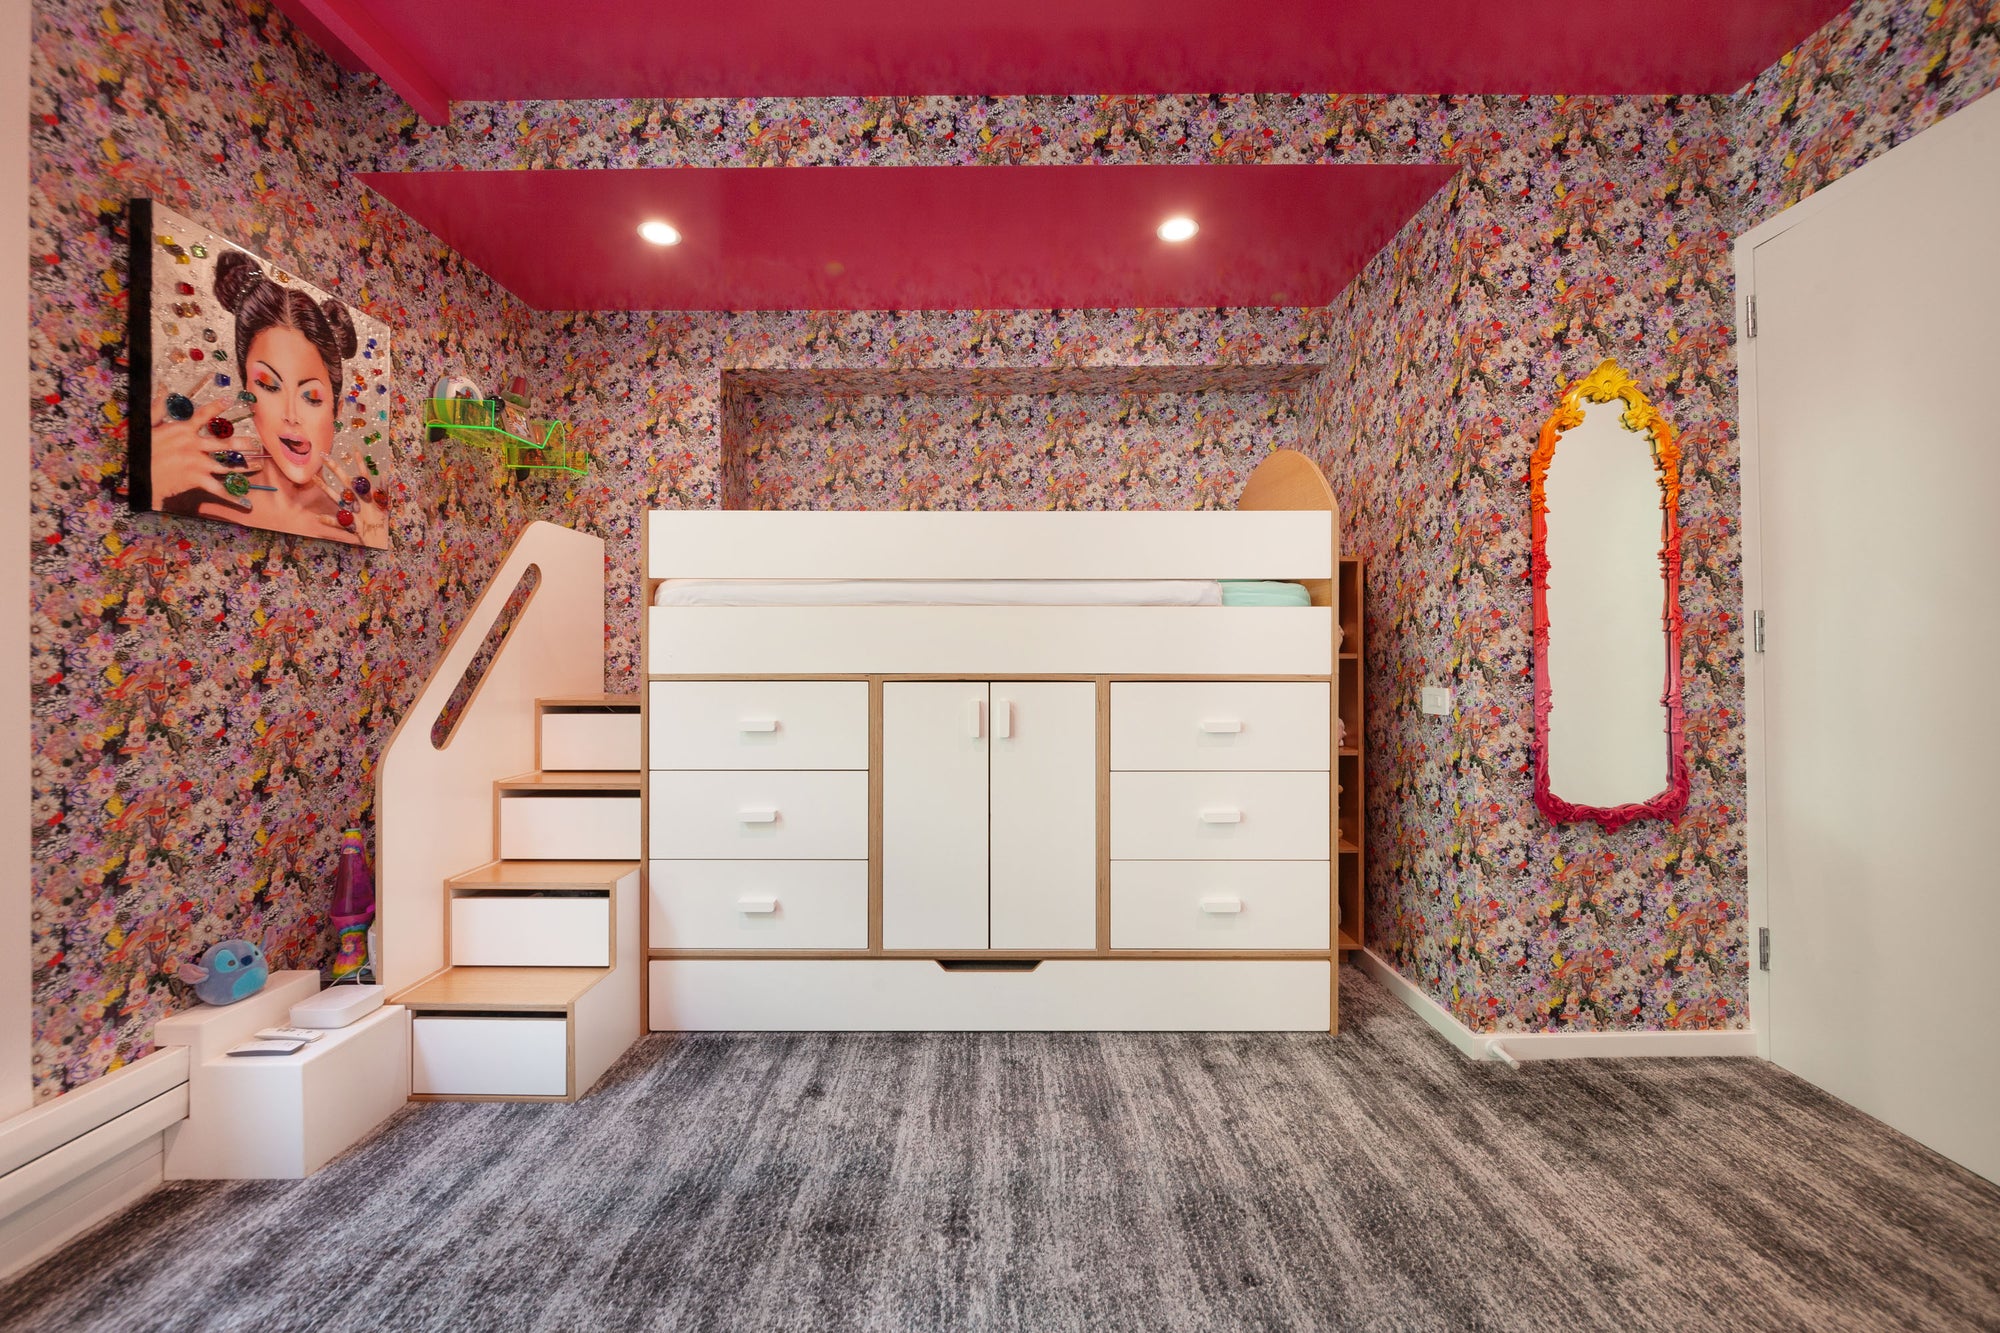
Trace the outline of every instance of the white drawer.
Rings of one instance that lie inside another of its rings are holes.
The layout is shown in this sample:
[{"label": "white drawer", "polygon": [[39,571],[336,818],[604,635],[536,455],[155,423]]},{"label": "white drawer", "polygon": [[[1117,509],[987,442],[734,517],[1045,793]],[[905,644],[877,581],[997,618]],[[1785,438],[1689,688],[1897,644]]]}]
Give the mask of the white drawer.
[{"label": "white drawer", "polygon": [[500,802],[500,859],[638,860],[642,854],[639,792],[624,794],[564,794],[502,795]]},{"label": "white drawer", "polygon": [[642,766],[640,716],[636,709],[617,710],[551,709],[540,714],[540,769],[547,771],[638,771]]},{"label": "white drawer", "polygon": [[865,860],[868,855],[868,775],[866,771],[818,772],[733,770],[654,772],[650,785],[650,851],[661,859],[782,859]]},{"label": "white drawer", "polygon": [[650,945],[662,949],[866,949],[868,941],[868,863],[864,861],[655,860],[649,864]]},{"label": "white drawer", "polygon": [[1111,944],[1114,949],[1323,950],[1331,946],[1330,869],[1328,861],[1113,861],[1111,868]]},{"label": "white drawer", "polygon": [[456,894],[450,902],[451,932],[450,961],[453,966],[516,966],[611,967],[610,897],[600,894],[567,896],[516,893]]},{"label": "white drawer", "polygon": [[1309,771],[1330,769],[1331,686],[1317,683],[1161,682],[1114,684],[1111,688],[1111,767],[1115,770],[1164,770]]},{"label": "white drawer", "polygon": [[568,1092],[567,1020],[563,1015],[508,1017],[463,1017],[443,1015],[417,1015],[412,1022],[412,1093],[454,1096],[566,1096]]},{"label": "white drawer", "polygon": [[649,765],[655,769],[867,769],[869,761],[868,685],[861,681],[719,681],[715,682],[653,682],[651,689]]},{"label": "white drawer", "polygon": [[1118,860],[1166,859],[1171,860],[1237,859],[1314,860],[1329,857],[1329,775],[1325,773],[1239,773],[1127,772],[1111,774],[1111,856]]}]

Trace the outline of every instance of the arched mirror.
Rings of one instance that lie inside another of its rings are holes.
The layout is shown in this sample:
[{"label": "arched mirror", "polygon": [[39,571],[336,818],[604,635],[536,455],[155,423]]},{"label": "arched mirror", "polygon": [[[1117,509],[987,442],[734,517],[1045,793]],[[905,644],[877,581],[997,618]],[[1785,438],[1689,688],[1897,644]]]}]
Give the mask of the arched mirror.
[{"label": "arched mirror", "polygon": [[1530,468],[1535,670],[1535,801],[1554,822],[1596,821],[1609,832],[1639,817],[1675,818],[1685,807],[1689,787],[1681,729],[1679,455],[1672,429],[1625,371],[1609,359],[1566,390],[1542,429]]}]

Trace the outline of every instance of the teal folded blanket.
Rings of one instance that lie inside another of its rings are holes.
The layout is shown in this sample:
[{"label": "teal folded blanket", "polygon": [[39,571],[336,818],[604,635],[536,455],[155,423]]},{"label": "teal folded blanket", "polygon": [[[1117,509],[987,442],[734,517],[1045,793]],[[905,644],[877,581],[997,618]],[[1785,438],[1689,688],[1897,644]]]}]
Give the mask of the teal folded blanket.
[{"label": "teal folded blanket", "polygon": [[1297,583],[1221,580],[1223,606],[1246,606],[1306,607],[1311,604],[1308,590]]}]

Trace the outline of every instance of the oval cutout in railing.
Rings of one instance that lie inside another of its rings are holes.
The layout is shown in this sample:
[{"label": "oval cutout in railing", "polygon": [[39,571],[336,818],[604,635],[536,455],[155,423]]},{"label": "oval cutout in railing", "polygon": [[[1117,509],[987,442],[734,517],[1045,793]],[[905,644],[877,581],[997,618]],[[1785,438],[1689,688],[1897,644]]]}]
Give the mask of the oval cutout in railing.
[{"label": "oval cutout in railing", "polygon": [[478,649],[431,726],[430,739],[434,748],[443,749],[448,744],[495,660],[541,582],[539,565],[530,563],[524,570]]}]

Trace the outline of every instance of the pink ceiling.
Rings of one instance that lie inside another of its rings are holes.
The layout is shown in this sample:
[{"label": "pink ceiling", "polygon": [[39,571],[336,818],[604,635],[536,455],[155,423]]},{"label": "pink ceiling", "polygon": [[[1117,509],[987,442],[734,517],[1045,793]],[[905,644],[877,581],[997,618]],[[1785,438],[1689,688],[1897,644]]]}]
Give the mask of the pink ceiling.
[{"label": "pink ceiling", "polygon": [[1207,0],[1017,0],[997,5],[948,0],[666,0],[278,0],[338,55],[379,72],[431,119],[441,117],[444,101],[666,96],[961,95],[1217,92],[1586,93],[1731,92],[1840,10],[1844,0],[1262,0],[1233,5]]},{"label": "pink ceiling", "polygon": [[[901,167],[376,173],[363,179],[532,307],[559,310],[654,310],[943,309],[1316,306],[1326,304],[1451,174],[1441,166],[1058,166],[1005,168]],[[1171,246],[1154,235],[1160,220],[1181,212],[1196,218],[1202,230],[1192,242]],[[640,241],[635,228],[651,217],[679,227],[684,243],[665,249]]]}]

